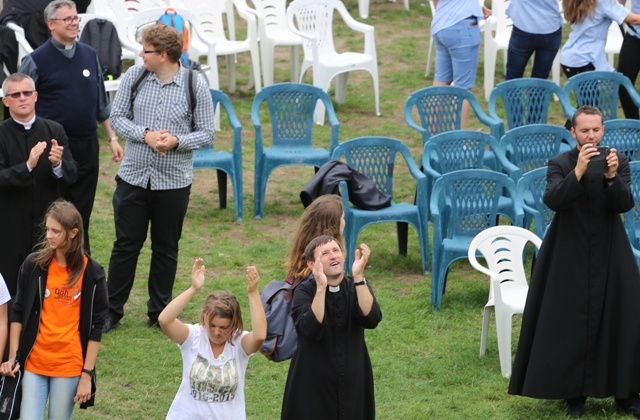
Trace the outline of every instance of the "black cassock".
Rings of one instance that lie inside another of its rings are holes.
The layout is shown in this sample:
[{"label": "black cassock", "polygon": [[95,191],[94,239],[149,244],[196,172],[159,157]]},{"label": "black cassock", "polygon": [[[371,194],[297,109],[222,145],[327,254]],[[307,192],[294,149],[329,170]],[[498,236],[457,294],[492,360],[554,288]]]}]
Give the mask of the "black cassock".
[{"label": "black cassock", "polygon": [[324,322],[319,324],[310,307],[316,292],[315,280],[303,282],[295,289],[292,306],[292,314],[298,334],[297,349],[290,364],[283,402],[282,419],[295,420],[300,419],[311,420],[342,419],[357,420],[373,419],[375,415],[374,384],[371,364],[364,337],[364,330],[375,328],[383,317],[376,299],[368,316],[363,316],[359,309],[355,287],[352,278],[346,278],[341,282],[339,292],[331,293],[328,287],[326,293]]},{"label": "black cassock", "polygon": [[[73,159],[67,143],[67,137],[61,125],[49,120],[37,118],[29,131],[11,119],[0,122],[0,272],[3,276],[12,296],[16,293],[16,277],[21,264],[41,238],[43,217],[49,205],[62,196],[67,185],[75,181],[77,177],[77,164]],[[62,178],[58,179],[53,172],[52,165],[48,158],[51,148],[51,139],[56,139],[59,145],[64,147],[62,162]],[[39,141],[47,141],[47,147],[40,157],[37,165],[30,173],[26,164],[31,150]]]},{"label": "black cassock", "polygon": [[619,167],[615,181],[608,187],[602,174],[586,173],[579,183],[574,172],[579,150],[574,149],[555,158],[549,162],[544,202],[556,213],[541,246],[530,283],[520,336],[508,393],[538,398],[558,399],[617,396],[625,399],[631,392],[640,392],[640,274],[620,214],[630,210],[634,204],[630,189],[630,172],[627,158],[618,153]]}]

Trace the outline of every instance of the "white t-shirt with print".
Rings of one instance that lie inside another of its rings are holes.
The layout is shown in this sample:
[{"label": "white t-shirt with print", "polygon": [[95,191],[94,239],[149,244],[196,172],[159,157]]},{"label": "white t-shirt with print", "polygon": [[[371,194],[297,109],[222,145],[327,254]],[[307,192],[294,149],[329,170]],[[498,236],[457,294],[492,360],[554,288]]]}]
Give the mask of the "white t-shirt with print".
[{"label": "white t-shirt with print", "polygon": [[223,351],[218,358],[214,358],[209,339],[203,325],[189,325],[189,335],[183,344],[179,346],[182,354],[183,366],[183,372],[181,384],[169,410],[166,418],[172,420],[193,420],[197,419],[242,420],[246,419],[245,400],[244,395],[245,373],[250,355],[246,354],[241,345],[242,338],[248,331],[243,332],[233,344],[226,343]]}]

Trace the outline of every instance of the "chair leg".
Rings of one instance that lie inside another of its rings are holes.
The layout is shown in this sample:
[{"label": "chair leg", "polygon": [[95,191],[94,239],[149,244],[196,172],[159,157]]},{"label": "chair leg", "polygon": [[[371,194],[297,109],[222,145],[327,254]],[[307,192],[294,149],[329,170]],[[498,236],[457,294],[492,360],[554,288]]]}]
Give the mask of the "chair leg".
[{"label": "chair leg", "polygon": [[217,168],[217,180],[219,195],[219,203],[221,209],[226,209],[227,205],[227,173]]},{"label": "chair leg", "polygon": [[498,311],[495,315],[495,319],[497,331],[498,346],[501,372],[504,377],[511,377],[511,339],[512,317],[512,313],[500,313],[503,311]]},{"label": "chair leg", "polygon": [[480,356],[484,356],[486,352],[486,348],[487,338],[490,320],[491,312],[491,307],[485,306],[483,311],[482,326],[481,338],[480,349],[480,353],[479,351]]},{"label": "chair leg", "polygon": [[340,74],[336,77],[336,85],[335,92],[336,102],[339,104],[344,104],[346,100],[346,92],[349,72],[345,72]]},{"label": "chair leg", "polygon": [[398,243],[399,255],[406,256],[407,254],[408,230],[408,223],[404,222],[397,222],[397,231]]}]

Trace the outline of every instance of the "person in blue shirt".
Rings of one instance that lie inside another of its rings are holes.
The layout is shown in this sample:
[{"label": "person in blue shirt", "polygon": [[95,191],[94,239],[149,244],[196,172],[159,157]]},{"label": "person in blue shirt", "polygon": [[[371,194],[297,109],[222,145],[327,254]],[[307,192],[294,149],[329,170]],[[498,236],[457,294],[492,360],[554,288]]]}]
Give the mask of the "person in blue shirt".
[{"label": "person in blue shirt", "polygon": [[561,51],[561,66],[564,73],[568,78],[576,74],[591,70],[606,71],[614,71],[613,67],[608,63],[605,52],[605,46],[609,27],[613,20],[617,23],[640,24],[640,15],[631,12],[616,0],[563,0],[564,17],[571,25],[571,33]]},{"label": "person in blue shirt", "polygon": [[506,80],[522,78],[529,59],[535,53],[531,74],[533,78],[547,79],[562,41],[562,27],[563,23],[559,7],[558,0],[512,0],[506,12],[513,22],[513,26],[508,48],[506,70]]},{"label": "person in blue shirt", "polygon": [[[474,88],[478,63],[481,38],[480,37],[479,21],[487,18],[491,15],[491,11],[482,5],[476,0],[434,0],[436,12],[431,25],[431,35],[434,41],[436,48],[435,72],[433,86],[454,85],[468,90]],[[465,128],[469,105],[465,102],[463,108],[461,126]]]}]

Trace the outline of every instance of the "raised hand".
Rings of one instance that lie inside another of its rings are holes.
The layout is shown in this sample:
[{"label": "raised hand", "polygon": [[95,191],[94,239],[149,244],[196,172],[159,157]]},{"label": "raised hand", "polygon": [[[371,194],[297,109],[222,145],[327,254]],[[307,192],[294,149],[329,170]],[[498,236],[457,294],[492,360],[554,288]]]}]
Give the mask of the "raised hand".
[{"label": "raised hand", "polygon": [[246,270],[247,288],[247,293],[257,292],[260,276],[255,266],[248,266]]},{"label": "raised hand", "polygon": [[37,165],[40,157],[46,148],[47,146],[46,142],[42,141],[33,146],[30,152],[29,157],[27,161],[29,168],[34,169]]},{"label": "raised hand", "polygon": [[51,142],[51,149],[48,158],[51,163],[53,167],[57,167],[59,165],[63,155],[64,147],[59,145],[56,139],[52,139]]},{"label": "raised hand", "polygon": [[204,284],[205,276],[205,267],[203,264],[203,258],[196,258],[192,270],[192,276],[191,274],[193,288],[197,291],[201,289]]},{"label": "raised hand", "polygon": [[355,258],[354,262],[352,266],[352,271],[354,278],[362,276],[370,255],[370,249],[366,244],[362,243],[359,248],[355,252]]},{"label": "raised hand", "polygon": [[321,288],[326,289],[327,285],[327,278],[324,272],[324,267],[319,256],[314,262],[314,266],[312,271],[315,279],[317,288]]}]

